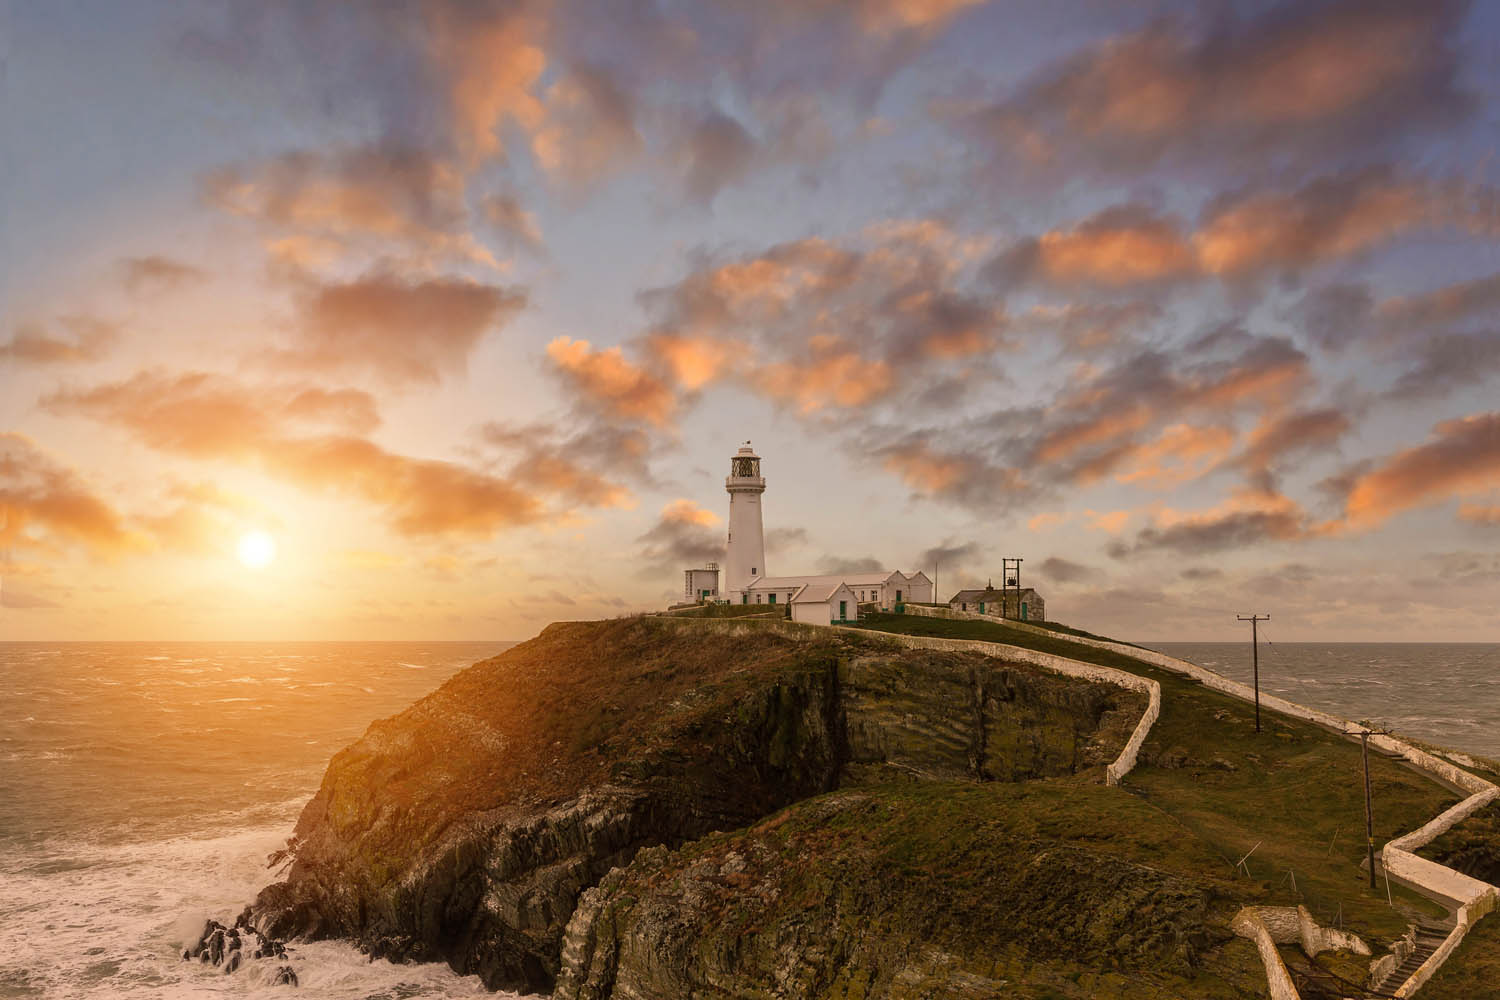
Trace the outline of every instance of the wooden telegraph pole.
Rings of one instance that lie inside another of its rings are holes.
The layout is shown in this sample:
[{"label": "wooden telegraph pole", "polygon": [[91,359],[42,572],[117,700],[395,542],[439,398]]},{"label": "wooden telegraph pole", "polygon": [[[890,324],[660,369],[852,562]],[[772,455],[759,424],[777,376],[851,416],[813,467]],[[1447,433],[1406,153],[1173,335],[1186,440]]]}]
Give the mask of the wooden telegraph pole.
[{"label": "wooden telegraph pole", "polygon": [[1362,748],[1362,758],[1364,777],[1365,811],[1367,838],[1367,850],[1370,886],[1372,890],[1376,889],[1375,861],[1373,833],[1372,802],[1368,752],[1368,738],[1371,733],[1368,729],[1360,732]]},{"label": "wooden telegraph pole", "polygon": [[1241,621],[1249,621],[1252,625],[1252,654],[1255,697],[1255,732],[1261,733],[1259,688],[1258,685],[1258,622],[1262,620],[1269,620],[1270,615],[1262,616],[1255,615],[1247,616],[1240,615],[1236,618]]}]

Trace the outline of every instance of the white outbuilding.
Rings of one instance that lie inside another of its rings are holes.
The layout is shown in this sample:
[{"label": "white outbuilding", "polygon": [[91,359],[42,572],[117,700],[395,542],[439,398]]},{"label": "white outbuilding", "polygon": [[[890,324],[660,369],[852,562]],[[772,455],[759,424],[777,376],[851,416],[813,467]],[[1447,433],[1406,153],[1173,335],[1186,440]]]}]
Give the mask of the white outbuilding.
[{"label": "white outbuilding", "polygon": [[849,623],[857,620],[857,607],[853,591],[844,582],[805,584],[790,599],[792,621],[824,625]]}]

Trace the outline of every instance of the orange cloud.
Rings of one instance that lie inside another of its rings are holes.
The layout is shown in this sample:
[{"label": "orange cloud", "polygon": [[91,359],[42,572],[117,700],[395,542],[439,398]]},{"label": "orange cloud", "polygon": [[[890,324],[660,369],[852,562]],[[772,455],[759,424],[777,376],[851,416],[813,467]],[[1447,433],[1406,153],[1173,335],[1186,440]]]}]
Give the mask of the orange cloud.
[{"label": "orange cloud", "polygon": [[658,332],[647,336],[645,343],[646,351],[662,361],[678,384],[691,392],[720,377],[729,367],[735,354],[744,351],[743,346],[723,340]]},{"label": "orange cloud", "polygon": [[1071,515],[1061,512],[1045,512],[1032,516],[1027,523],[1028,530],[1034,533],[1039,533],[1060,526],[1068,521]]},{"label": "orange cloud", "polygon": [[1465,503],[1459,507],[1459,518],[1473,524],[1492,526],[1500,526],[1500,505],[1485,505]]},{"label": "orange cloud", "polygon": [[771,397],[794,403],[802,414],[812,413],[829,406],[847,409],[862,406],[887,393],[893,386],[893,375],[890,365],[883,361],[866,359],[851,351],[836,351],[805,362],[788,361],[764,366],[751,375],[752,382]]},{"label": "orange cloud", "polygon": [[23,324],[18,328],[9,342],[0,345],[0,358],[31,364],[50,364],[95,361],[105,356],[119,337],[119,328],[113,324],[88,317],[74,316],[62,321],[71,336],[67,338],[55,336],[38,324]]},{"label": "orange cloud", "polygon": [[546,110],[534,90],[549,62],[540,40],[547,28],[538,3],[520,3],[498,8],[449,4],[435,5],[428,57],[435,70],[447,81],[449,106],[458,142],[471,163],[501,153],[500,127],[509,121],[530,132],[541,126]]},{"label": "orange cloud", "polygon": [[1040,237],[1037,246],[1040,270],[1047,279],[1058,284],[1087,283],[1114,287],[1176,279],[1191,275],[1197,268],[1192,248],[1175,223],[1129,206],[1102,212],[1071,230],[1049,232]]},{"label": "orange cloud", "polygon": [[75,472],[48,455],[28,437],[14,432],[0,432],[0,549],[40,548],[53,551],[64,545],[80,545],[92,553],[110,555],[142,546],[144,539],[128,529],[122,515],[88,488]]},{"label": "orange cloud", "polygon": [[628,419],[644,421],[658,427],[667,427],[675,415],[678,405],[677,397],[663,380],[625,358],[620,346],[595,351],[589,341],[560,336],[549,343],[547,349],[548,359],[567,384],[587,401]]},{"label": "orange cloud", "polygon": [[1042,70],[1018,97],[983,109],[974,123],[1004,154],[1019,151],[1038,166],[1084,161],[1107,168],[1128,169],[1166,157],[1222,158],[1266,147],[1327,144],[1425,127],[1466,113],[1470,102],[1455,86],[1459,60],[1448,38],[1462,19],[1464,4],[1442,0],[1415,4],[1392,0],[1343,0],[1339,2],[1270,8],[1262,17],[1239,20],[1208,19],[1213,31],[1193,32],[1193,22],[1160,20],[1144,31],[1107,40]]},{"label": "orange cloud", "polygon": [[457,279],[429,279],[412,282],[388,275],[374,274],[349,282],[315,286],[300,302],[299,325],[301,343],[271,356],[281,367],[321,370],[355,367],[369,368],[394,381],[438,382],[444,374],[462,372],[469,356],[485,334],[506,322],[523,309],[528,302],[525,291]]},{"label": "orange cloud", "polygon": [[317,428],[349,419],[343,400],[332,405],[298,406],[307,398],[301,390],[286,387],[248,388],[223,376],[195,373],[173,376],[147,372],[128,380],[83,391],[64,390],[43,401],[52,412],[81,414],[128,431],[153,448],[204,459],[228,460],[251,464],[276,477],[303,487],[355,497],[382,508],[396,530],[409,535],[465,534],[484,537],[511,526],[537,521],[543,514],[541,499],[514,483],[452,462],[395,454],[364,438]]},{"label": "orange cloud", "polygon": [[1132,468],[1115,476],[1120,482],[1145,484],[1160,489],[1166,489],[1197,478],[1224,457],[1234,445],[1235,435],[1228,427],[1200,426],[1178,423],[1166,427],[1155,441],[1138,446],[1131,454]]},{"label": "orange cloud", "polygon": [[203,185],[207,199],[222,209],[317,242],[316,246],[346,250],[374,242],[387,256],[392,245],[405,256],[421,262],[437,257],[449,257],[499,270],[501,263],[470,231],[464,176],[455,166],[418,149],[382,146],[365,146],[325,153],[295,152],[262,161],[220,169],[208,175]]},{"label": "orange cloud", "polygon": [[1212,208],[1192,241],[1205,271],[1226,278],[1277,268],[1290,268],[1351,255],[1374,247],[1415,229],[1466,223],[1461,195],[1420,180],[1401,178],[1386,169],[1369,169],[1355,173],[1321,178],[1296,191],[1247,193],[1224,201]]},{"label": "orange cloud", "polygon": [[1438,423],[1433,430],[1433,441],[1400,451],[1353,481],[1345,503],[1345,520],[1351,527],[1372,527],[1404,510],[1454,497],[1486,491],[1500,486],[1500,413],[1490,412]]},{"label": "orange cloud", "polygon": [[700,506],[690,499],[680,498],[664,506],[661,513],[661,520],[669,523],[709,526],[719,523],[720,519],[715,513]]}]

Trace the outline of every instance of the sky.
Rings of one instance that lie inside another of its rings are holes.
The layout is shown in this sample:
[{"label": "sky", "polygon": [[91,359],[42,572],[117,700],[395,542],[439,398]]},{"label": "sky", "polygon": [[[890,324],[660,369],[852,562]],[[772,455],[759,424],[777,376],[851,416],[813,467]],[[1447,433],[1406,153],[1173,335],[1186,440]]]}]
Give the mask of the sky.
[{"label": "sky", "polygon": [[682,569],[722,557],[729,457],[748,439],[763,458],[768,569],[777,574],[920,568],[947,594],[998,577],[1002,558],[1014,556],[1056,620],[1138,641],[1241,639],[1237,614],[1269,614],[1272,641],[1500,641],[1500,5],[1447,2],[988,2],[977,0],[546,0],[359,3],[0,1],[0,639],[525,639],[552,620],[606,617],[662,607],[682,595]]}]

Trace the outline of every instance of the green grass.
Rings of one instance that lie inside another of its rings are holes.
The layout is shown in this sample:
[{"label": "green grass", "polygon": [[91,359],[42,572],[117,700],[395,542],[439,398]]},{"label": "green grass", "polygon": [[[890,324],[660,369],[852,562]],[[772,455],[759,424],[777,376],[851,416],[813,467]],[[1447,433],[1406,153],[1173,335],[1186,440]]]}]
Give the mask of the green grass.
[{"label": "green grass", "polygon": [[[1391,908],[1383,884],[1372,891],[1360,865],[1365,856],[1362,784],[1359,745],[1312,724],[1262,711],[1262,733],[1255,733],[1253,707],[1175,674],[1122,654],[997,623],[874,614],[860,623],[871,630],[1005,643],[1128,671],[1160,682],[1163,695],[1162,713],[1124,787],[1166,816],[1220,859],[1220,874],[1233,874],[1236,861],[1249,854],[1237,877],[1262,887],[1266,906],[1304,903],[1323,922],[1340,917],[1344,926],[1370,938],[1377,947],[1388,945],[1416,915],[1438,916],[1443,911],[1424,897],[1393,886]],[[1378,755],[1371,760],[1376,845],[1422,824],[1458,798],[1423,775]]]}]

